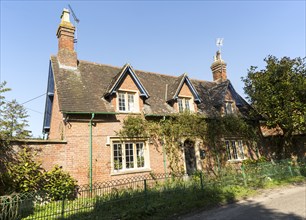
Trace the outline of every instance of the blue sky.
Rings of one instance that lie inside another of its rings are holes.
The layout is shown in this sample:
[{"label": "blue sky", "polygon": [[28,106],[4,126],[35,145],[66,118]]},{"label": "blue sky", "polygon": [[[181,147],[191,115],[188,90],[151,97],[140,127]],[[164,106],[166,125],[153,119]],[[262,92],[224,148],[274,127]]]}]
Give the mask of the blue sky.
[{"label": "blue sky", "polygon": [[[5,95],[8,100],[15,99],[21,104],[46,92],[48,68],[50,55],[57,54],[57,43],[56,32],[60,19],[61,11],[70,3],[79,19],[77,52],[79,59],[117,66],[121,66],[128,62],[136,69],[178,76],[185,72],[192,78],[212,81],[212,76],[210,67],[217,48],[214,41],[220,37],[224,38],[224,45],[222,49],[222,57],[228,64],[227,68],[228,76],[237,91],[244,97],[241,77],[246,76],[248,68],[253,65],[263,69],[264,65],[263,59],[270,54],[279,57],[288,56],[292,58],[297,57],[305,57],[305,1],[5,1],[1,1],[1,81],[7,81],[7,85],[13,90]],[[45,101],[45,97],[41,97],[23,105],[28,109],[30,129],[36,137],[41,134]]]}]

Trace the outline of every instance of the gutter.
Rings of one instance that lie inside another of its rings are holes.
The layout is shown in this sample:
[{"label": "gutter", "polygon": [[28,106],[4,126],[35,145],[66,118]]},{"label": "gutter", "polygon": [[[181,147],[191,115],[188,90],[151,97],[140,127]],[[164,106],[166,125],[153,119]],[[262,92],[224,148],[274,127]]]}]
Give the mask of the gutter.
[{"label": "gutter", "polygon": [[108,114],[113,115],[118,114],[120,113],[114,112],[94,112],[96,113],[88,112],[62,112],[65,114],[89,114],[102,115],[106,115]]},{"label": "gutter", "polygon": [[[164,142],[162,146],[163,156],[163,161],[164,171],[166,175],[167,178],[167,168],[166,161],[167,163],[166,158],[165,145],[166,143],[165,138],[165,134],[163,137],[163,142]],[[163,121],[165,121],[165,116],[163,116]]]},{"label": "gutter", "polygon": [[90,177],[89,182],[90,188],[90,192],[92,192],[92,121],[95,115],[95,113],[92,113],[91,112],[92,116],[89,122],[90,129],[89,140],[89,158],[90,166],[89,175]]}]

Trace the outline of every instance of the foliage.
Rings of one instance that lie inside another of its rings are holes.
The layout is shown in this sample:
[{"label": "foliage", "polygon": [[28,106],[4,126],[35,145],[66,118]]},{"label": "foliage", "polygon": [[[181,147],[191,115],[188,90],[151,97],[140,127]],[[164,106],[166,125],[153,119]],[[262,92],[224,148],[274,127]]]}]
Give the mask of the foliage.
[{"label": "foliage", "polygon": [[284,142],[283,144],[284,150],[292,145],[291,139],[294,134],[306,132],[306,66],[305,59],[298,58],[292,59],[285,57],[278,59],[273,56],[269,56],[263,60],[267,63],[265,69],[258,71],[256,67],[253,66],[249,69],[247,77],[242,79],[245,85],[244,90],[248,97],[248,99],[256,111],[265,117],[267,128],[281,128],[283,132]]},{"label": "foliage", "polygon": [[159,120],[146,120],[145,118],[138,116],[129,116],[124,120],[122,129],[119,132],[119,136],[123,138],[126,137],[132,138],[139,137],[148,137],[157,147],[164,145],[169,164],[169,167],[173,173],[183,173],[184,169],[183,164],[177,163],[182,160],[183,141],[188,140],[194,141],[198,140],[210,147],[212,156],[216,158],[216,161],[226,161],[225,147],[223,142],[221,141],[223,137],[232,136],[240,137],[251,141],[255,141],[257,136],[256,126],[251,122],[241,117],[232,115],[216,117],[212,119],[208,119],[204,116],[200,114],[196,114],[188,112],[170,115]]},{"label": "foliage", "polygon": [[1,127],[1,132],[4,136],[6,138],[10,138],[21,139],[26,138],[30,136],[30,131],[29,131],[25,129],[28,125],[27,117],[28,117],[27,113],[23,106],[19,104],[16,100],[13,100],[8,102],[4,105],[3,110],[5,112],[3,115],[3,121]]},{"label": "foliage", "polygon": [[8,162],[6,165],[8,171],[8,175],[11,181],[12,187],[12,189],[16,192],[26,192],[39,190],[42,181],[43,173],[43,169],[41,168],[41,164],[33,160],[33,156],[29,149],[27,148],[23,148],[17,155],[17,157],[15,161]]},{"label": "foliage", "polygon": [[68,173],[63,171],[60,167],[56,166],[55,165],[51,171],[46,171],[41,167],[41,163],[36,162],[34,159],[35,155],[30,149],[25,147],[18,153],[15,161],[8,162],[6,165],[8,172],[6,178],[8,178],[7,182],[9,186],[10,191],[19,192],[24,193],[22,192],[42,191],[52,200],[58,200],[65,196],[65,198],[73,198],[75,195],[76,185],[76,181]]},{"label": "foliage", "polygon": [[65,198],[71,199],[75,197],[75,194],[77,185],[77,181],[70,176],[69,173],[63,171],[61,167],[57,166],[54,166],[52,170],[44,173],[43,177],[44,181],[43,187],[43,191],[47,193],[52,200],[59,200]]},{"label": "foliage", "polygon": [[26,127],[28,127],[28,123],[27,118],[28,116],[26,111],[24,107],[21,105],[15,100],[10,101],[6,101],[4,96],[3,93],[12,90],[8,88],[6,88],[6,83],[5,81],[0,84],[0,136],[0,140],[4,141],[4,140],[8,141],[14,139],[21,139],[26,138],[30,136],[30,131],[26,130]]},{"label": "foliage", "polygon": [[[188,179],[174,176],[168,176],[167,179],[163,178],[157,178],[152,181],[147,180],[147,187],[142,187],[138,179],[139,188],[132,189],[128,187],[121,181],[119,185],[93,188],[92,194],[88,188],[80,192],[80,198],[69,201],[65,200],[44,204],[37,204],[34,208],[34,213],[29,212],[29,208],[24,206],[21,214],[26,213],[31,215],[25,219],[32,219],[36,217],[45,218],[76,219],[177,219],[179,215],[192,212],[198,209],[209,209],[222,204],[227,203],[256,194],[256,188],[274,187],[294,183],[300,183],[305,182],[305,178],[294,172],[292,176],[288,169],[285,175],[281,169],[277,169],[277,172],[268,178],[265,173],[253,173],[251,169],[246,174],[248,184],[244,186],[243,181],[238,181],[238,177],[243,178],[242,173],[230,172],[226,169],[223,173],[227,173],[226,178],[215,178],[210,180],[205,173],[196,173]],[[267,163],[259,163],[255,166],[261,167],[265,167]],[[276,168],[269,166],[269,174]],[[282,167],[286,168],[287,164],[278,162]],[[264,181],[253,181],[261,178]]]},{"label": "foliage", "polygon": [[265,157],[263,156],[257,159],[258,160],[253,160],[249,158],[242,161],[242,164],[247,166],[248,165],[257,165],[257,164],[266,162],[269,160]]}]

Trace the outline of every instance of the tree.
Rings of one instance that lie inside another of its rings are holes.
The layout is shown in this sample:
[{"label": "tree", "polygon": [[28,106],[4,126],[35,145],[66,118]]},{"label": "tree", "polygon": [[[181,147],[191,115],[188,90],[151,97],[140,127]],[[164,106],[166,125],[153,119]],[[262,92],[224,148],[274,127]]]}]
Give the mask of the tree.
[{"label": "tree", "polygon": [[15,139],[21,139],[26,138],[30,136],[30,132],[25,128],[28,126],[27,121],[28,116],[25,109],[22,105],[18,104],[16,100],[11,101],[7,101],[4,94],[12,89],[6,88],[6,81],[0,83],[0,195],[8,191],[12,188],[12,179],[8,175],[7,163],[15,161],[14,152],[11,146],[11,141]]},{"label": "tree", "polygon": [[278,59],[273,56],[269,56],[263,60],[266,62],[266,68],[259,71],[253,66],[249,69],[247,77],[242,79],[245,85],[244,90],[248,97],[247,98],[256,111],[264,117],[268,128],[281,128],[283,135],[283,153],[287,154],[285,150],[292,146],[292,136],[296,134],[306,133],[306,68],[305,59],[298,58],[292,59],[285,57]]},{"label": "tree", "polygon": [[29,137],[31,132],[25,129],[28,127],[28,123],[27,118],[28,116],[26,111],[24,107],[17,102],[16,100],[8,101],[5,100],[5,96],[2,94],[5,92],[10,91],[10,89],[5,87],[7,82],[3,81],[5,82],[0,83],[0,136],[0,140],[5,141],[7,141],[13,139],[21,139]]}]

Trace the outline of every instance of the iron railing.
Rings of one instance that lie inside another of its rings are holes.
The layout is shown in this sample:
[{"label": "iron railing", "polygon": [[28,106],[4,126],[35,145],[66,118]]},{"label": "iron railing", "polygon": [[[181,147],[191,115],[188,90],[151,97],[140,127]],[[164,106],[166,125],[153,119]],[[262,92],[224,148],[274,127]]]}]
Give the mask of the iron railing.
[{"label": "iron railing", "polygon": [[[31,219],[120,219],[124,214],[120,213],[120,210],[138,209],[147,209],[155,200],[162,200],[166,201],[179,194],[187,196],[194,190],[204,191],[211,187],[222,187],[232,185],[240,185],[246,187],[261,186],[267,181],[274,179],[284,179],[289,177],[306,175],[306,166],[305,161],[299,161],[297,164],[290,161],[272,162],[253,165],[245,165],[238,168],[228,167],[220,170],[217,175],[213,176],[203,172],[197,172],[190,176],[184,175],[153,174],[128,178],[93,184],[92,188],[87,185],[79,186],[74,192],[75,198],[67,198],[64,194],[61,200],[57,201],[51,201],[47,194],[42,192],[22,193],[5,196],[0,197],[0,220]],[[133,201],[138,200],[137,207],[133,207]]]}]

